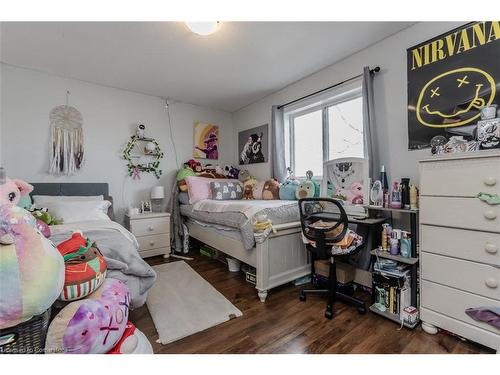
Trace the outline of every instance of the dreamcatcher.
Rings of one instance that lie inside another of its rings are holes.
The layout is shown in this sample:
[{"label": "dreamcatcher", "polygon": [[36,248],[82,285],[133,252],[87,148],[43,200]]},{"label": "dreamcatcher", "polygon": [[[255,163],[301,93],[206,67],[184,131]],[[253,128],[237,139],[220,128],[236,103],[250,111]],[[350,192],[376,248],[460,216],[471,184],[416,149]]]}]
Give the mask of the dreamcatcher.
[{"label": "dreamcatcher", "polygon": [[69,90],[66,97],[66,104],[55,107],[50,111],[49,118],[51,129],[51,149],[49,173],[59,175],[71,175],[81,169],[84,158],[83,132],[82,125],[83,119],[81,113],[75,108],[68,105],[69,95]]}]

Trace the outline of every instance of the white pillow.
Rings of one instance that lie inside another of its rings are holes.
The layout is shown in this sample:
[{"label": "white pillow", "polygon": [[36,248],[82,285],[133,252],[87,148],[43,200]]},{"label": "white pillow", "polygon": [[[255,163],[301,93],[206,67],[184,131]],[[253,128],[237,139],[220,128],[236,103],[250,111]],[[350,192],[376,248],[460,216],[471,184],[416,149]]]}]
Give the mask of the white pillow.
[{"label": "white pillow", "polygon": [[51,215],[59,219],[62,219],[64,224],[74,223],[83,221],[102,220],[110,221],[111,220],[107,214],[107,210],[111,206],[111,202],[105,200],[100,201],[59,201],[51,202],[45,205]]},{"label": "white pillow", "polygon": [[33,195],[32,198],[36,208],[44,208],[46,204],[51,203],[49,202],[66,201],[103,201],[104,199],[103,195],[93,196],[61,196],[39,195]]}]

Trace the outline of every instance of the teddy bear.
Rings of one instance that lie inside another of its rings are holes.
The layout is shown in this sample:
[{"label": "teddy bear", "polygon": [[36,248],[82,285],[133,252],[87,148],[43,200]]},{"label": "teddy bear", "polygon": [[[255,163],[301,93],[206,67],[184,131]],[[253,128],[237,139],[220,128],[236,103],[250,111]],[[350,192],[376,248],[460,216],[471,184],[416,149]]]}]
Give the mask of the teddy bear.
[{"label": "teddy bear", "polygon": [[270,179],[265,182],[263,188],[262,195],[262,199],[267,200],[278,200],[279,198],[280,186],[279,182],[275,179]]}]

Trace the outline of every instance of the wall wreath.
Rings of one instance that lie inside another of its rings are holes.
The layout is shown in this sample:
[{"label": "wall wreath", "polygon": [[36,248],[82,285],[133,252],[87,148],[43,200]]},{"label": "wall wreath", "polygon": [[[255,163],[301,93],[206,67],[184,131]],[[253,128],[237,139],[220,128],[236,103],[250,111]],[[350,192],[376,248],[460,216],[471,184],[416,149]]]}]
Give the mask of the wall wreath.
[{"label": "wall wreath", "polygon": [[145,137],[145,126],[141,124],[137,128],[136,134],[132,135],[123,151],[122,157],[127,161],[127,174],[134,179],[140,179],[140,173],[142,172],[153,173],[158,180],[163,172],[160,168],[160,161],[164,155],[157,141],[153,138]]}]

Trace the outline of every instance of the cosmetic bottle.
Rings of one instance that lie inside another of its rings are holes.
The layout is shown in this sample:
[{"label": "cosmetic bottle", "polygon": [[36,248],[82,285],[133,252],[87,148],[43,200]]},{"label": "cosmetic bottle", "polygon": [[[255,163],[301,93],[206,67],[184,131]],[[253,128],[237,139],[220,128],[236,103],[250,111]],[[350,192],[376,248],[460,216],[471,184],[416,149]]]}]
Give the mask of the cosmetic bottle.
[{"label": "cosmetic bottle", "polygon": [[381,237],[381,245],[383,250],[386,251],[388,250],[387,230],[387,226],[388,228],[389,224],[383,224],[382,227],[383,227]]},{"label": "cosmetic bottle", "polygon": [[412,184],[411,186],[410,184],[410,207],[413,211],[414,210],[418,209],[418,190],[416,186],[417,185]]},{"label": "cosmetic bottle", "polygon": [[402,231],[402,237],[400,246],[400,250],[401,256],[408,258],[412,257],[411,256],[411,244],[410,233],[408,232]]},{"label": "cosmetic bottle", "polygon": [[401,195],[400,186],[398,182],[397,181],[393,181],[392,189],[391,194],[391,202],[390,207],[393,208],[400,209],[401,207]]},{"label": "cosmetic bottle", "polygon": [[410,179],[408,178],[402,178],[401,181],[401,208],[408,209],[410,209],[410,188],[409,183]]}]

